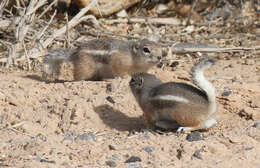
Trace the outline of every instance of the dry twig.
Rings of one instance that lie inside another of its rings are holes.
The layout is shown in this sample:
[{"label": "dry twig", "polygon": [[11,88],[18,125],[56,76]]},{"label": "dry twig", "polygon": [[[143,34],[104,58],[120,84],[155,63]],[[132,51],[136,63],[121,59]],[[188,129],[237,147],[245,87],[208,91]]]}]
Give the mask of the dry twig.
[{"label": "dry twig", "polygon": [[[51,36],[38,45],[30,50],[29,49],[26,55],[25,51],[21,53],[19,57],[14,60],[19,61],[31,58],[36,58],[43,55],[45,52],[42,50],[46,48],[50,44],[51,44],[56,37],[60,36],[70,29],[77,25],[83,21],[89,19],[93,20],[93,21],[95,25],[99,25],[95,17],[90,15],[86,16],[84,16],[89,10],[90,9],[97,4],[97,0],[92,0],[90,4],[84,8],[74,17],[69,21],[67,25],[64,26],[58,30],[54,32]],[[20,18],[19,23],[16,30],[15,31],[15,36],[18,42],[12,46],[14,47],[10,47],[10,45],[6,45],[9,49],[9,57],[0,59],[0,62],[7,62],[7,67],[11,64],[12,60],[17,52],[17,49],[21,49],[23,45],[22,42],[26,36],[27,33],[33,22],[35,21],[35,18],[34,18],[36,10],[47,2],[47,0],[40,0],[37,4],[37,0],[32,0],[29,5],[24,11],[24,15]],[[56,14],[56,12],[55,11],[50,20],[46,26],[36,37],[34,43],[37,39],[39,42],[41,37],[42,38],[44,33],[49,26],[53,20],[53,19]],[[49,9],[52,4],[48,6],[48,10]],[[46,14],[47,11],[42,12]],[[31,23],[31,24],[27,24],[27,23]],[[42,13],[40,16],[41,17]]]},{"label": "dry twig", "polygon": [[0,4],[0,16],[1,18],[4,11],[5,7],[8,3],[9,0],[3,0]]},{"label": "dry twig", "polygon": [[210,48],[204,47],[197,48],[195,47],[190,47],[184,48],[186,47],[180,47],[182,46],[178,47],[172,46],[172,52],[175,53],[186,53],[203,52],[223,52],[221,53],[226,52],[234,52],[253,50],[260,50],[260,46],[248,47],[241,47],[225,48],[214,48],[208,47]]},{"label": "dry twig", "polygon": [[[78,24],[82,21],[82,16],[84,16],[88,11],[90,9],[94,6],[96,5],[97,1],[98,0],[92,0],[92,1],[89,5],[82,9],[81,10],[78,14],[69,21],[68,25],[68,29],[70,29]],[[53,33],[52,37],[49,38],[44,41],[42,45],[43,47],[44,48],[45,48],[57,37],[65,33],[66,31],[67,24],[66,26],[65,24],[65,26],[58,30]]]},{"label": "dry twig", "polygon": [[128,18],[124,18],[122,19],[117,19],[103,20],[103,22],[107,24],[124,23],[145,23],[149,22],[151,24],[157,24],[174,25],[180,25],[181,23],[182,22],[178,19],[174,18],[130,18],[126,19]]}]

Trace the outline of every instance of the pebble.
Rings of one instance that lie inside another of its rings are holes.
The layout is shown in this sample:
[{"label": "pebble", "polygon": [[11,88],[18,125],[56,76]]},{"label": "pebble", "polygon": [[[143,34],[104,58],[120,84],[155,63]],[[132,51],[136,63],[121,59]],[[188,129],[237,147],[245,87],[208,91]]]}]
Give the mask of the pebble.
[{"label": "pebble", "polygon": [[144,150],[145,151],[150,154],[154,151],[155,148],[151,146],[147,146],[143,148]]},{"label": "pebble", "polygon": [[113,104],[115,104],[115,102],[111,96],[107,96],[106,99],[108,101]]},{"label": "pebble", "polygon": [[258,128],[256,129],[260,129],[260,121],[255,121],[253,125],[253,127]]},{"label": "pebble", "polygon": [[57,163],[53,160],[48,160],[38,156],[34,159],[40,162],[50,163],[54,164]]},{"label": "pebble", "polygon": [[[167,5],[160,3],[156,6],[156,11],[158,14],[162,14],[168,10],[169,8]],[[159,1],[158,0],[158,2],[159,2]]]},{"label": "pebble", "polygon": [[46,103],[48,103],[48,100],[45,98],[41,99],[39,101],[41,104]]},{"label": "pebble", "polygon": [[124,18],[128,16],[128,15],[125,9],[122,10],[117,13],[116,12],[117,17],[122,18]]},{"label": "pebble", "polygon": [[66,135],[63,140],[64,141],[69,141],[73,142],[73,137],[70,135]]},{"label": "pebble", "polygon": [[109,92],[107,93],[112,92],[116,89],[115,88],[114,85],[112,83],[108,83],[110,84],[107,84],[106,88],[106,92]]},{"label": "pebble", "polygon": [[199,149],[195,151],[193,155],[195,157],[202,160],[202,157],[200,151],[201,153],[201,149]]},{"label": "pebble", "polygon": [[94,133],[85,133],[80,135],[79,136],[78,134],[77,139],[88,141],[92,139],[92,140],[96,141],[96,137]]},{"label": "pebble", "polygon": [[130,158],[125,161],[125,163],[139,162],[141,162],[141,158],[136,156],[131,156]]},{"label": "pebble", "polygon": [[251,150],[255,147],[245,147],[244,150],[249,151],[247,150]]},{"label": "pebble", "polygon": [[120,158],[119,157],[117,154],[113,154],[112,156],[107,159],[109,160],[116,161]]},{"label": "pebble", "polygon": [[109,160],[110,161],[106,161],[106,164],[110,167],[116,167],[117,165],[115,161]]},{"label": "pebble", "polygon": [[143,168],[141,165],[137,164],[128,164],[127,163],[126,168]]},{"label": "pebble", "polygon": [[116,150],[116,147],[112,145],[108,145],[109,150]]},{"label": "pebble", "polygon": [[171,63],[170,67],[177,67],[179,64],[179,62],[177,61],[175,61]]},{"label": "pebble", "polygon": [[224,96],[222,97],[227,96],[231,95],[232,91],[224,91],[221,96]]},{"label": "pebble", "polygon": [[191,132],[191,133],[187,135],[186,140],[188,140],[190,142],[195,141],[199,141],[204,139],[200,132],[198,131],[195,131]]}]

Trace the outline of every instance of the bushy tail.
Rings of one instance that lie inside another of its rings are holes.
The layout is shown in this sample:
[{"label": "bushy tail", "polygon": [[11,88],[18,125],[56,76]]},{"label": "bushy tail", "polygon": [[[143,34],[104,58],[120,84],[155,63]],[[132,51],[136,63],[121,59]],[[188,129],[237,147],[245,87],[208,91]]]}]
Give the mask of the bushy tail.
[{"label": "bushy tail", "polygon": [[42,66],[43,77],[46,78],[46,76],[54,76],[58,74],[59,74],[59,67],[60,63],[68,61],[72,60],[71,59],[71,52],[67,49],[59,49],[55,50],[48,51],[48,53],[44,56]]},{"label": "bushy tail", "polygon": [[214,86],[206,79],[204,75],[204,71],[209,68],[213,65],[215,64],[215,60],[207,58],[202,58],[204,59],[200,59],[198,63],[193,66],[192,71],[192,75],[193,83],[195,84],[205,92],[208,98],[209,104],[209,115],[210,115],[216,112],[216,95]]}]

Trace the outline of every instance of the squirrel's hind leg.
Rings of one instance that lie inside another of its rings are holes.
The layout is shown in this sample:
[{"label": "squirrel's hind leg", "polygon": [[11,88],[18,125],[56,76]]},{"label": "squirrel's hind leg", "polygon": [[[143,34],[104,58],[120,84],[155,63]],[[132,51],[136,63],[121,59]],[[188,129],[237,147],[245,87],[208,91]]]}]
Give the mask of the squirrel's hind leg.
[{"label": "squirrel's hind leg", "polygon": [[208,119],[203,122],[203,123],[198,126],[190,127],[179,127],[177,130],[177,132],[187,132],[197,130],[203,129],[207,129],[217,124],[217,121],[215,119],[211,118]]},{"label": "squirrel's hind leg", "polygon": [[161,120],[155,122],[155,126],[166,130],[173,129],[175,129],[179,127],[179,124],[175,121]]}]

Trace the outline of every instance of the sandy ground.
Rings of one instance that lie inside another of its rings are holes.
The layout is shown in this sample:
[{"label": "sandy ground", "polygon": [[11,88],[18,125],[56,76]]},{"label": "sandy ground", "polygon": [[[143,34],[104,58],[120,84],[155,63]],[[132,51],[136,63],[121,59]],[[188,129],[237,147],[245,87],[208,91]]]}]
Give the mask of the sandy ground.
[{"label": "sandy ground", "polygon": [[[158,133],[143,131],[145,127],[142,112],[131,93],[128,84],[130,77],[118,78],[107,81],[94,82],[90,81],[67,82],[61,83],[46,83],[40,79],[40,74],[18,70],[7,71],[2,69],[0,73],[0,167],[83,167],[89,168],[94,167],[143,168],[179,168],[183,167],[204,168],[232,168],[241,167],[260,168],[260,58],[258,54],[258,58],[241,59],[235,56],[225,57],[219,57],[217,64],[205,73],[215,86],[218,94],[217,98],[218,104],[218,125],[208,130],[199,132],[202,137],[199,141],[187,141],[188,134],[178,134],[174,132]],[[155,68],[150,71],[164,81],[181,81],[190,83],[190,67],[198,60],[184,57],[174,72],[169,66],[164,69]],[[190,135],[196,136],[198,131]]]}]

